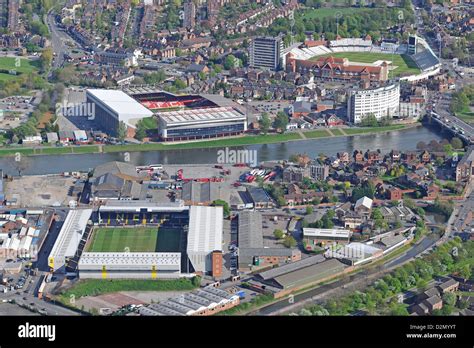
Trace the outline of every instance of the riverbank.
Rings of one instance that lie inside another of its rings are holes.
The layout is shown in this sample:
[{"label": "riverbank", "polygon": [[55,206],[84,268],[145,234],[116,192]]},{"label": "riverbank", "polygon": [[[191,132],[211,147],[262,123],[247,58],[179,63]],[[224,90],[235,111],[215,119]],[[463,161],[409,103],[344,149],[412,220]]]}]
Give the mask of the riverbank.
[{"label": "riverbank", "polygon": [[154,151],[177,150],[198,149],[222,147],[232,147],[293,142],[311,139],[343,137],[384,133],[389,133],[393,131],[400,131],[420,126],[419,123],[407,125],[395,125],[380,127],[361,128],[327,129],[315,130],[303,132],[296,132],[280,134],[255,135],[248,135],[237,137],[220,139],[167,144],[163,143],[134,144],[118,145],[89,145],[58,147],[43,146],[31,147],[12,147],[0,148],[0,157],[14,156],[18,153],[25,156],[76,154],[106,153],[123,152],[141,152]]}]

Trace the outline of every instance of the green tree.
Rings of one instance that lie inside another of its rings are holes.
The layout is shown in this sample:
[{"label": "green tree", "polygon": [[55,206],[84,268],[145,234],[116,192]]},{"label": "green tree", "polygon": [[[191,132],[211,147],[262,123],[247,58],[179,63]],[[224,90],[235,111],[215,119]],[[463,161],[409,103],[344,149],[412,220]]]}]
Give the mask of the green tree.
[{"label": "green tree", "polygon": [[122,120],[119,124],[117,132],[118,138],[121,142],[123,142],[127,136],[127,126]]},{"label": "green tree", "polygon": [[220,200],[215,200],[212,202],[212,206],[221,206],[223,207],[223,211],[224,217],[228,217],[230,214],[230,207],[228,203],[226,201],[222,200],[218,199]]},{"label": "green tree", "polygon": [[288,117],[285,112],[279,111],[277,114],[274,124],[274,127],[283,131],[285,131],[289,121],[288,122]]},{"label": "green tree", "polygon": [[179,90],[186,88],[186,84],[183,80],[179,79],[176,79],[174,82],[174,86]]},{"label": "green tree", "polygon": [[45,70],[49,68],[52,62],[53,58],[53,53],[52,48],[47,48],[43,50],[40,57],[40,63],[43,70]]},{"label": "green tree", "polygon": [[144,125],[142,120],[139,120],[137,123],[135,137],[136,139],[141,141],[142,140],[146,137],[146,129]]},{"label": "green tree", "polygon": [[286,236],[283,242],[283,245],[288,248],[292,248],[296,247],[297,243],[294,237],[290,236]]},{"label": "green tree", "polygon": [[453,137],[451,140],[451,144],[454,149],[459,149],[463,148],[463,144],[462,140],[456,137]]},{"label": "green tree", "polygon": [[306,206],[306,215],[309,215],[313,213],[313,207],[311,206]]},{"label": "green tree", "polygon": [[271,121],[267,113],[263,113],[259,121],[260,131],[261,129],[262,133],[267,134],[269,129],[270,129],[271,123]]},{"label": "green tree", "polygon": [[274,233],[275,238],[280,239],[282,239],[284,235],[284,232],[280,229],[275,229],[273,235]]}]

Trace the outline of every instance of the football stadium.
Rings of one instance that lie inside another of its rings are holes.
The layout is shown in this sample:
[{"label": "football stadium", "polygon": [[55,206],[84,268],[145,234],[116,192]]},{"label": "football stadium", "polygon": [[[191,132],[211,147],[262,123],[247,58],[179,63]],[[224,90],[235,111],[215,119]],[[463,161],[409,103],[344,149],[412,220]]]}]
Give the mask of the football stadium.
[{"label": "football stadium", "polygon": [[151,90],[144,88],[134,88],[126,90],[128,94],[137,101],[155,114],[158,120],[160,138],[164,141],[183,141],[199,139],[206,139],[243,134],[247,129],[247,119],[239,104],[218,95],[175,95],[168,92]]},{"label": "football stadium", "polygon": [[424,39],[414,36],[405,44],[388,43],[383,42],[380,46],[373,43],[370,37],[363,38],[348,38],[329,41],[311,41],[291,50],[286,57],[286,70],[294,72],[302,72],[312,71],[317,78],[326,79],[358,81],[383,82],[392,79],[414,81],[427,78],[438,73],[440,68],[439,60]]},{"label": "football stadium", "polygon": [[143,201],[110,201],[95,210],[71,210],[59,235],[56,244],[49,257],[50,271],[61,272],[78,273],[80,278],[117,279],[140,278],[138,279],[191,277],[197,274],[216,274],[215,267],[213,259],[222,252],[222,235],[223,213],[222,207],[185,206],[181,201],[164,205],[159,205]]}]

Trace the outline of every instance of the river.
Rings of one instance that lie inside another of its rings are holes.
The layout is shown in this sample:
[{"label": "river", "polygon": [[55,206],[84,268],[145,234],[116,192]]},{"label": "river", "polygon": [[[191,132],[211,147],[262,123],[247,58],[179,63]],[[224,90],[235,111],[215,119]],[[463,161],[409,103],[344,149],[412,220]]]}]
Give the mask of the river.
[{"label": "river", "polygon": [[[297,141],[284,143],[245,146],[245,148],[257,151],[258,161],[287,159],[294,153],[305,153],[311,157],[317,157],[319,153],[330,155],[345,151],[350,153],[357,149],[364,151],[368,149],[375,150],[379,149],[384,153],[389,153],[393,148],[401,151],[410,150],[415,150],[417,143],[421,141],[428,143],[432,140],[440,141],[444,137],[433,129],[422,126],[388,133],[345,137],[338,137]],[[196,164],[217,163],[217,152],[219,148],[175,150],[121,153],[54,155],[46,155],[27,157],[22,175],[35,175],[54,174],[69,171],[87,171],[100,164],[110,161],[124,161],[127,154],[130,162],[136,165],[143,165],[156,163],[169,164]],[[0,167],[7,175],[19,175],[13,157],[0,158]]]}]

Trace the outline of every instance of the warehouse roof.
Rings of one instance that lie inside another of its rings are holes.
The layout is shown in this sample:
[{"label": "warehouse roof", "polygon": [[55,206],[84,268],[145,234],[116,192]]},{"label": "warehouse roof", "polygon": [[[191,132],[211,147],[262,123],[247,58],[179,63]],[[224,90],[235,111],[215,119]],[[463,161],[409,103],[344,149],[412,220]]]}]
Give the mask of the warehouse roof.
[{"label": "warehouse roof", "polygon": [[379,243],[388,248],[397,244],[405,240],[406,238],[401,234],[393,236],[391,236],[383,237]]},{"label": "warehouse roof", "polygon": [[94,170],[94,177],[96,178],[101,176],[105,174],[113,174],[124,179],[131,179],[138,178],[138,173],[137,175],[136,167],[132,164],[124,162],[116,161],[110,161],[112,162],[107,162],[103,164],[98,165]]},{"label": "warehouse roof", "polygon": [[263,256],[272,257],[291,257],[300,252],[299,250],[295,249],[291,249],[280,247],[282,248],[268,248],[262,247],[264,248],[239,248],[239,256],[238,260],[240,265],[247,265],[252,263],[254,257],[259,257]]},{"label": "warehouse roof", "polygon": [[275,282],[279,284],[282,288],[286,289],[318,281],[343,271],[346,266],[338,260],[334,259],[330,259],[302,269],[279,276],[274,278]]},{"label": "warehouse roof", "polygon": [[269,194],[262,188],[256,187],[247,187],[247,191],[251,198],[253,202],[258,203],[264,202],[267,203],[271,201]]},{"label": "warehouse roof", "polygon": [[286,264],[258,274],[261,278],[265,280],[269,279],[292,272],[307,267],[317,264],[326,260],[323,255],[318,255],[310,257],[292,263]]},{"label": "warehouse roof", "polygon": [[220,199],[228,201],[230,193],[228,189],[224,187],[223,183],[211,182],[202,183],[194,181],[191,181],[184,184],[182,188],[182,198],[184,201],[203,202],[201,203],[210,202]]},{"label": "warehouse roof", "polygon": [[194,291],[190,293],[186,293],[158,304],[152,304],[148,306],[148,310],[140,311],[140,315],[171,315],[175,316],[190,315],[204,311],[207,309],[212,309],[220,304],[224,304],[235,299],[237,295],[230,294],[224,290],[216,289],[212,287],[206,287]]},{"label": "warehouse roof", "polygon": [[187,250],[188,253],[210,252],[222,249],[223,216],[223,207],[219,206],[214,207],[202,206],[190,206],[190,213],[188,239]]},{"label": "warehouse roof", "polygon": [[243,211],[239,213],[238,220],[238,238],[239,248],[263,248],[262,216],[260,212],[254,211]]}]

